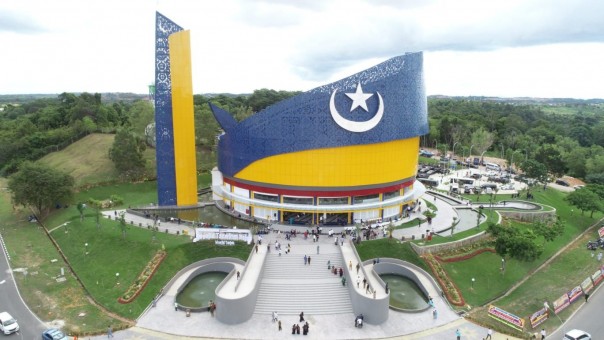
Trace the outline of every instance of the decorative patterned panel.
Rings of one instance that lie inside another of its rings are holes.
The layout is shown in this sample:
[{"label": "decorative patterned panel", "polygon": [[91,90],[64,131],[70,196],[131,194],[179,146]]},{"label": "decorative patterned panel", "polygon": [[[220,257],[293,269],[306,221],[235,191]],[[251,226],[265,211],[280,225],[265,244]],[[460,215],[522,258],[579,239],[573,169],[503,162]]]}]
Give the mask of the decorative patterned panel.
[{"label": "decorative patterned panel", "polygon": [[157,178],[158,204],[162,206],[167,205],[177,205],[175,172],[174,157],[174,143],[172,113],[172,101],[170,69],[170,61],[168,37],[173,33],[184,30],[182,28],[158,12],[156,12],[155,51],[155,106],[156,140]]},{"label": "decorative patterned panel", "polygon": [[[325,85],[276,104],[235,125],[228,113],[210,104],[216,118],[226,132],[220,137],[218,161],[219,168],[225,176],[236,177],[236,174],[254,161],[271,156],[299,151],[323,148],[376,143],[417,137],[428,133],[427,106],[423,80],[423,57],[421,53],[412,53],[396,57],[374,67],[331,84]],[[360,92],[367,95],[363,101],[356,101],[351,97]]]}]

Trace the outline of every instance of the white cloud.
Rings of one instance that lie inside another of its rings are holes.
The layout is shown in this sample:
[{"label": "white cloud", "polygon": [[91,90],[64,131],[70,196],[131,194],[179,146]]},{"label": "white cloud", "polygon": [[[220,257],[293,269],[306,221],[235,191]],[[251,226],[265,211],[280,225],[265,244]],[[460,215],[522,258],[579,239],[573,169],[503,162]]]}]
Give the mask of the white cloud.
[{"label": "white cloud", "polygon": [[424,50],[427,94],[604,98],[597,82],[604,78],[604,68],[599,60],[604,51],[604,21],[599,19],[604,10],[604,2],[585,0],[566,1],[520,0],[399,1],[389,0],[373,1],[363,0],[303,1],[270,0],[256,1],[230,0],[212,1],[174,0],[146,1],[7,0],[0,3],[0,13],[10,13],[11,20],[0,20],[0,43],[3,48],[0,58],[3,68],[0,93],[118,92],[144,92],[154,78],[153,60],[155,11],[159,11],[191,32],[194,93],[219,92],[243,93],[262,88],[293,90],[307,90],[362,70],[386,59],[410,51]]}]

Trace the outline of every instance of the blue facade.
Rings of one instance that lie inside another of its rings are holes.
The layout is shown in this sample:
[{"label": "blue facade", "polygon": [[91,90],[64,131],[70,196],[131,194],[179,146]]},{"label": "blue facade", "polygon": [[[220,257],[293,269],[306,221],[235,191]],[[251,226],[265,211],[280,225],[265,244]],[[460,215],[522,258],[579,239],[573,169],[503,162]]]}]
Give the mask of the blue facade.
[{"label": "blue facade", "polygon": [[[423,53],[410,53],[390,59],[378,65],[339,81],[319,87],[269,107],[238,124],[229,113],[211,104],[212,112],[226,133],[220,137],[218,147],[218,168],[226,176],[231,177],[254,161],[271,156],[305,150],[377,143],[410,138],[428,133],[427,106],[423,77]],[[343,119],[353,122],[366,122],[377,116],[381,107],[383,115],[375,127],[363,132],[354,132],[337,123],[332,112],[335,110]],[[366,100],[367,110],[358,107],[351,111],[351,100],[345,93],[354,93],[359,83],[362,87],[363,92],[373,94]]]},{"label": "blue facade", "polygon": [[161,206],[177,204],[176,187],[175,162],[174,157],[174,139],[172,115],[172,92],[170,70],[170,62],[168,38],[171,34],[184,30],[182,28],[158,12],[156,12],[155,47],[155,107],[156,141],[157,177],[158,203]]}]

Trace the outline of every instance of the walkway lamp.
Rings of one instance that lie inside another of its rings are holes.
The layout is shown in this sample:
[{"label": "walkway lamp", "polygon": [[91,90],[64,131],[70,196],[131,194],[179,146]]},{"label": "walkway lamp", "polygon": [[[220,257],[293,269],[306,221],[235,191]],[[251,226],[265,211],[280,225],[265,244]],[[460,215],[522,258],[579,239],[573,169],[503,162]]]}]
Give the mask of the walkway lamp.
[{"label": "walkway lamp", "polygon": [[472,278],[471,281],[471,289],[475,288],[474,287],[475,278]]},{"label": "walkway lamp", "polygon": [[[471,152],[474,145],[471,145],[468,156],[470,158],[470,162],[472,161],[471,156]],[[469,163],[468,165],[468,169],[469,169],[470,165]]]}]

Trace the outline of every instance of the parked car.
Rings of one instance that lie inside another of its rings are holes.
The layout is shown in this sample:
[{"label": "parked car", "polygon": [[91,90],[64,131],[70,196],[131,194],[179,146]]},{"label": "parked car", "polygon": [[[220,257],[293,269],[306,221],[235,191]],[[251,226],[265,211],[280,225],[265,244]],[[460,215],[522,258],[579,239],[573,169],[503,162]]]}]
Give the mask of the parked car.
[{"label": "parked car", "polygon": [[421,156],[429,158],[433,157],[434,154],[426,150],[422,149],[420,149],[420,156]]},{"label": "parked car", "polygon": [[502,186],[501,189],[502,190],[514,190],[514,185],[512,184],[506,184]]},{"label": "parked car", "polygon": [[592,339],[590,334],[584,331],[576,329],[573,329],[565,334],[563,339],[566,340],[590,340]]},{"label": "parked car", "polygon": [[67,340],[68,338],[63,332],[58,329],[54,328],[52,328],[45,330],[42,334],[42,339],[45,340]]},{"label": "parked car", "polygon": [[19,326],[16,320],[7,312],[1,312],[0,315],[0,331],[1,331],[6,335],[8,335],[16,332],[19,331]]}]

